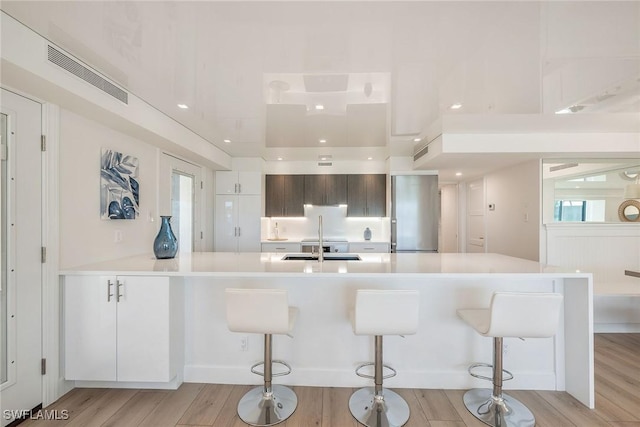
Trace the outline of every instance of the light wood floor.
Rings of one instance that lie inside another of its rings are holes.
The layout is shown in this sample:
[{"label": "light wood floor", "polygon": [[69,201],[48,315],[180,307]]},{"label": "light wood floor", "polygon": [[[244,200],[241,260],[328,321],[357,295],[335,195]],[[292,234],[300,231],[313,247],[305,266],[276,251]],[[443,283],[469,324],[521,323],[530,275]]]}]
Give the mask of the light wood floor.
[{"label": "light wood floor", "polygon": [[[69,410],[69,419],[65,421],[27,421],[20,426],[148,426],[153,427],[196,426],[237,427],[244,426],[236,414],[236,405],[239,399],[251,386],[184,383],[177,391],[104,389],[75,389],[46,409]],[[589,410],[565,392],[535,391],[508,391],[526,404],[534,413],[539,427],[582,426],[640,427],[640,334],[598,334],[595,341],[596,410]],[[411,418],[406,426],[439,427],[485,426],[470,415],[462,404],[463,390],[396,389],[408,402],[411,408]],[[293,416],[281,426],[354,427],[358,425],[351,416],[347,405],[352,388],[294,387],[300,404]]]}]

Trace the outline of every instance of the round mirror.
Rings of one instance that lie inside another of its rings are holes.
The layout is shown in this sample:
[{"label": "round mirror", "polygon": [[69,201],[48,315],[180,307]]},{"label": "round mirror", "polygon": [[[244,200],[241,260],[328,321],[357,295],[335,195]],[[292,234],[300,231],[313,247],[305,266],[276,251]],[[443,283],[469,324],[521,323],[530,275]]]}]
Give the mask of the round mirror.
[{"label": "round mirror", "polygon": [[626,200],[619,206],[618,213],[619,217],[621,221],[630,222],[640,222],[640,203],[636,200]]},{"label": "round mirror", "polygon": [[637,170],[626,170],[619,173],[620,177],[626,180],[632,181],[636,180],[636,179],[640,174]]}]

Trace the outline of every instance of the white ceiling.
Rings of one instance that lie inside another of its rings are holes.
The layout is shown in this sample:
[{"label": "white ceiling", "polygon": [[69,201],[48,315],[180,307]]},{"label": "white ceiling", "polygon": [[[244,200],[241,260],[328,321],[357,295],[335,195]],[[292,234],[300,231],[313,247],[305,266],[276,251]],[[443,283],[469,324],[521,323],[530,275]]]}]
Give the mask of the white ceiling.
[{"label": "white ceiling", "polygon": [[[423,137],[428,127],[444,114],[527,114],[550,113],[569,107],[581,112],[640,112],[640,2],[522,2],[516,1],[494,2],[322,2],[108,1],[2,1],[0,8],[145,101],[233,156],[261,156],[268,160],[315,160],[319,154],[331,154],[334,160],[384,159],[390,155],[413,155],[414,137]],[[463,104],[459,111],[448,108],[455,103]],[[185,111],[176,107],[179,102],[190,106]],[[315,110],[319,103],[326,109]]]}]

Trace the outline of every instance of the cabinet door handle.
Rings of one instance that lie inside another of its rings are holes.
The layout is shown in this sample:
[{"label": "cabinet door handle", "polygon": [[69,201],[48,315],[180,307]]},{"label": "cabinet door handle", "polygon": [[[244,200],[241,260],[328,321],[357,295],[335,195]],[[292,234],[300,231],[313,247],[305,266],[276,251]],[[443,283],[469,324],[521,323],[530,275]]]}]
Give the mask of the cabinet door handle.
[{"label": "cabinet door handle", "polygon": [[241,193],[242,192],[241,187],[241,183],[238,183],[238,193]]},{"label": "cabinet door handle", "polygon": [[234,237],[237,237],[237,227],[234,227]]},{"label": "cabinet door handle", "polygon": [[241,227],[238,227],[238,237],[242,236],[241,235]]},{"label": "cabinet door handle", "polygon": [[118,280],[116,280],[117,290],[116,298],[116,302],[120,303],[121,298],[123,298],[123,296],[120,292],[120,290],[124,285],[124,283],[123,283]]},{"label": "cabinet door handle", "polygon": [[236,182],[234,185],[234,193],[238,193],[238,185]]},{"label": "cabinet door handle", "polygon": [[109,302],[111,301],[111,297],[113,297],[113,293],[111,293],[111,288],[113,285],[112,281],[110,280],[108,280],[107,283],[107,301]]}]

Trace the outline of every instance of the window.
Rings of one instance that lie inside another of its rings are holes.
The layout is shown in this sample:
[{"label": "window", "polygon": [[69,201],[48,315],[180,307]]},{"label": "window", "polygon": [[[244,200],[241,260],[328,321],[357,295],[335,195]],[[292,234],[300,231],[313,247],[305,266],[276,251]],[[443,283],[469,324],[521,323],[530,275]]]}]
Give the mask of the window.
[{"label": "window", "polygon": [[571,222],[583,222],[587,221],[594,222],[605,222],[605,200],[556,200],[554,207],[554,221]]}]

